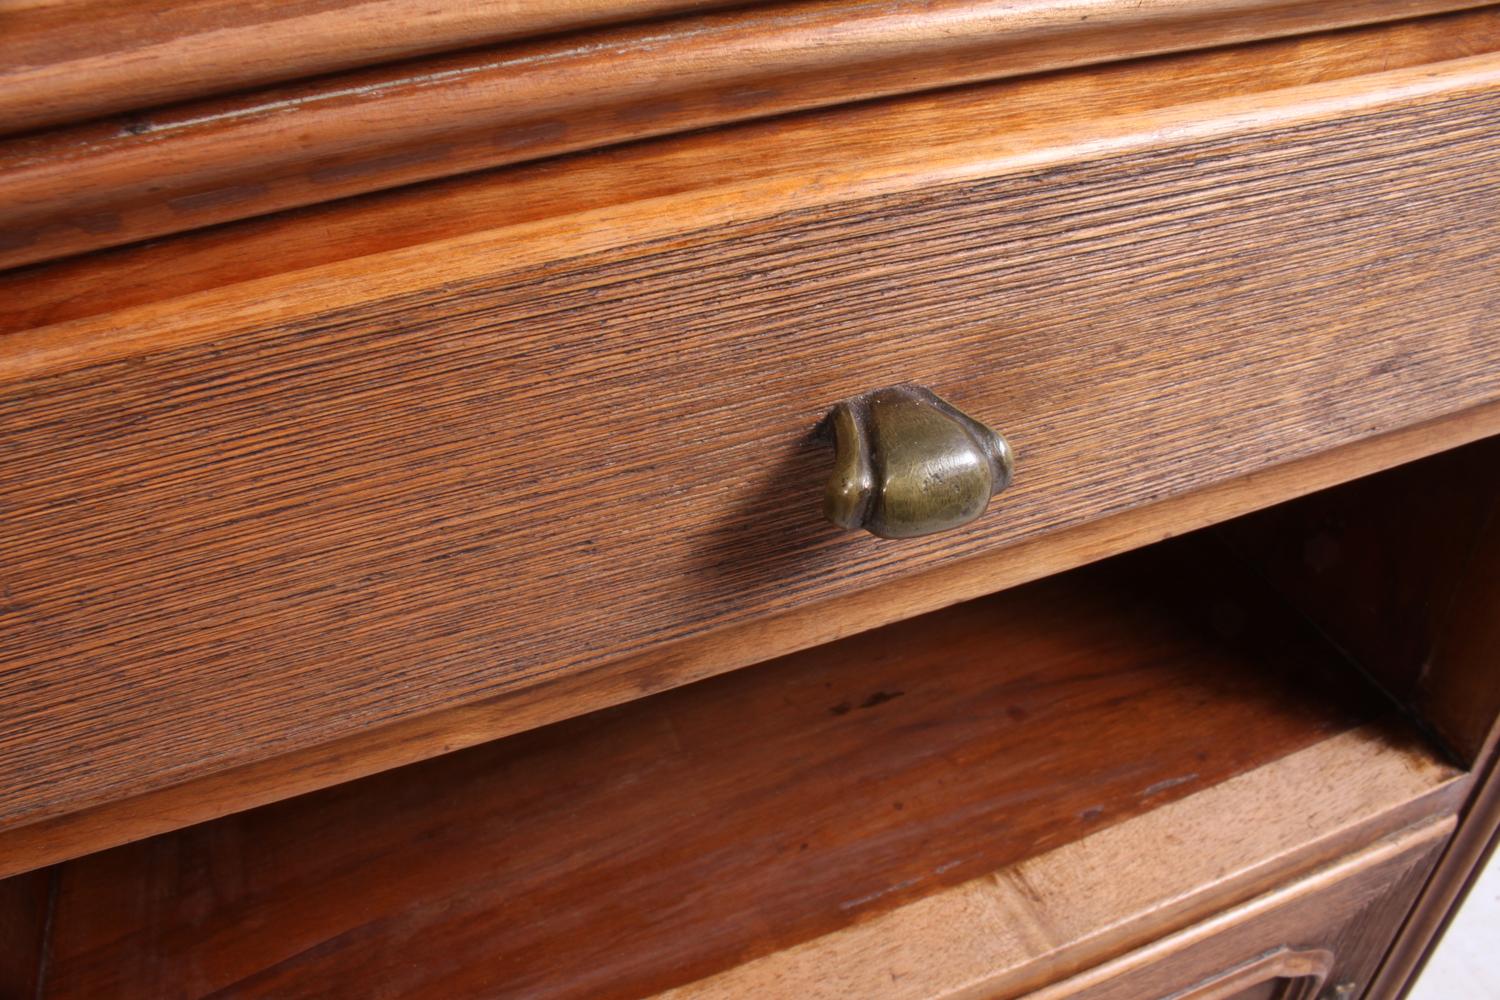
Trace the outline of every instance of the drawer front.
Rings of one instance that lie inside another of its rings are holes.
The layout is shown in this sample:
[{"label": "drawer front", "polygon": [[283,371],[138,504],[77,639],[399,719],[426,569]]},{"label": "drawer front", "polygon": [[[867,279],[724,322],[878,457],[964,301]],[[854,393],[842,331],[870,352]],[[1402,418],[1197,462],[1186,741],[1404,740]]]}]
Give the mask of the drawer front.
[{"label": "drawer front", "polygon": [[1031,995],[1032,1000],[1307,1000],[1324,996],[1353,1000],[1364,995],[1453,828],[1449,818],[1379,843],[1318,873],[1117,960]]},{"label": "drawer front", "polygon": [[[916,178],[815,185],[811,174],[636,205],[231,287],[22,334],[0,347],[4,560],[0,639],[0,824],[21,824],[549,681],[725,627],[825,602],[835,632],[841,596],[1499,397],[1500,95],[1496,65],[1482,59],[1291,93],[1272,114],[1257,100],[1208,102],[1100,124],[1093,140],[1045,133],[934,152]],[[1016,484],[971,525],[929,538],[893,543],[831,528],[818,510],[831,457],[810,432],[835,401],[910,379],[1006,433],[1017,453]],[[954,122],[988,120],[994,109],[972,94],[954,105]],[[751,155],[731,136],[690,146],[727,159]],[[610,167],[583,160],[562,176],[576,186]],[[447,733],[451,745],[487,734]]]}]

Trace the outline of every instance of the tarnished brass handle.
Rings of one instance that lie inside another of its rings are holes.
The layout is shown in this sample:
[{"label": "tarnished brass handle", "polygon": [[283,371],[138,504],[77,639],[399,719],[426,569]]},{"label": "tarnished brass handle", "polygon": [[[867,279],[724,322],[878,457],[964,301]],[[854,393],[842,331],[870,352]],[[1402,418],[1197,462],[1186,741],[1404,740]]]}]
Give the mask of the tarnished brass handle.
[{"label": "tarnished brass handle", "polygon": [[916,537],[960,526],[980,516],[992,496],[1004,489],[1012,478],[1013,450],[1001,435],[955,408],[924,387],[909,384],[885,388],[839,403],[829,415],[836,450],[835,467],[826,489],[824,509],[829,521],[848,529],[862,527],[882,538]]}]

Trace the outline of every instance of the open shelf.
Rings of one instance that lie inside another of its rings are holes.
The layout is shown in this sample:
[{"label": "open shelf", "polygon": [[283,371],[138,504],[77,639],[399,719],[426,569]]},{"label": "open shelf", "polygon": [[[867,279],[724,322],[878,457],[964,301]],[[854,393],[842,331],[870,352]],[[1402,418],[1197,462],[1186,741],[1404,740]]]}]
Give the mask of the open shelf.
[{"label": "open shelf", "polygon": [[[1456,778],[1388,716],[1330,645],[1270,593],[1256,588],[1211,538],[1190,537],[711,680],[385,774],[73,861],[57,868],[45,996],[315,996],[360,982],[374,995],[580,997],[647,995],[888,918],[912,902],[939,900],[972,881],[1156,817],[1187,799],[1214,821],[1266,823],[1240,844],[1246,873],[1322,840],[1378,811],[1418,800]],[[1317,818],[1254,811],[1269,789],[1297,795],[1296,781],[1324,780],[1352,753],[1376,785],[1360,803],[1325,806]],[[1158,842],[1153,892],[1173,893],[1171,869],[1192,864]],[[1253,779],[1256,773],[1290,759],[1288,777]]]}]

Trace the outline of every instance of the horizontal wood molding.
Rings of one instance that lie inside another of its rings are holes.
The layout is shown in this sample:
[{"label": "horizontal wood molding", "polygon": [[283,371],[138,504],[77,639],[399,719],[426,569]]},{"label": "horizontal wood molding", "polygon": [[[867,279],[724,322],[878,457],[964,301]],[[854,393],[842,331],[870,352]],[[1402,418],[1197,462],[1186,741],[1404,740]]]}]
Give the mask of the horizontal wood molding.
[{"label": "horizontal wood molding", "polygon": [[[9,450],[0,496],[8,518],[0,775],[10,832],[1,855],[17,869],[397,764],[742,665],[1095,556],[1498,431],[1493,343],[1497,58],[1484,56],[1352,79],[1063,124],[994,137],[896,149],[817,174],[768,175],[537,220],[122,308],[0,338],[0,399]],[[814,501],[825,457],[806,437],[829,403],[893,378],[922,380],[1012,436],[1020,455],[1018,483],[989,516],[959,534],[893,547],[826,529]]]},{"label": "horizontal wood molding", "polygon": [[299,78],[507,40],[664,15],[693,13],[734,5],[734,0],[465,0],[461,3],[426,3],[419,0],[278,0],[274,5],[237,0],[178,0],[168,5],[99,0],[8,0],[0,5],[0,135]]},{"label": "horizontal wood molding", "polygon": [[[1437,847],[1453,828],[1452,812],[1466,780],[1434,792],[1409,773],[1407,759],[1371,730],[1342,735],[1213,788],[990,875],[923,898],[860,923],[659,995],[665,1000],[729,1000],[754,994],[919,1000],[939,996],[969,999],[1022,997],[1065,976],[1079,975],[1044,995],[1063,997],[1065,988],[1084,989],[1141,963],[1132,949],[1170,949],[1182,939],[1199,941],[1210,928],[1197,923],[1211,917],[1219,930],[1282,900],[1286,880],[1318,869],[1305,889],[1325,885],[1369,857],[1400,855],[1415,841]],[[1370,853],[1340,858],[1363,847]]]},{"label": "horizontal wood molding", "polygon": [[[1281,116],[1302,105],[1282,92],[1318,83],[1320,95],[1338,94],[1327,113],[1351,112],[1420,91],[1427,71],[1391,78],[1384,73],[1500,49],[1500,11],[1491,10],[1085,69],[825,111],[612,149],[336,202],[45,265],[0,272],[0,334],[29,330],[252,280],[360,258],[366,281],[403,259],[370,257],[424,244],[424,257],[446,255],[455,265],[473,251],[457,238],[492,233],[475,246],[526,239],[532,225],[587,232],[623,210],[633,215],[628,232],[637,232],[655,216],[642,202],[657,208],[685,198],[700,222],[728,223],[781,208],[798,208],[942,180],[949,169],[972,175],[977,152],[984,168],[1001,171],[1046,157],[1083,156],[1162,131],[1182,131],[1190,122],[1234,122],[1266,110]],[[787,177],[818,177],[818,185],[788,185]],[[263,293],[283,297],[284,281]],[[0,356],[14,357],[19,350],[13,342]]]},{"label": "horizontal wood molding", "polygon": [[[1500,92],[1500,11],[1477,14],[1457,47],[1448,28],[1427,24],[1317,39],[1313,77],[1329,71],[1335,79],[1307,84],[1305,67],[1283,77],[1277,69],[1296,52],[1275,44],[1203,57],[1095,70],[913,101],[893,117],[880,108],[819,115],[807,125],[752,126],[622,157],[586,158],[499,174],[488,183],[402,201],[393,214],[381,200],[291,220],[287,225],[198,240],[189,238],[51,268],[0,274],[0,381],[26,378],[231,335],[234,327],[296,320],[375,298],[407,294],[433,285],[439,260],[443,279],[477,278],[501,267],[540,266],[628,246],[711,236],[718,229],[839,204],[1172,147]],[[1404,51],[1419,61],[1400,70],[1373,72]],[[352,255],[338,247],[374,229],[373,239]],[[1121,92],[1120,101],[1104,95],[1077,110],[1101,85]],[[442,218],[435,230],[419,223],[433,213]],[[1200,91],[1195,78],[1206,69],[1212,81]],[[1480,44],[1484,55],[1453,58]],[[131,286],[123,297],[111,292],[116,283]]]},{"label": "horizontal wood molding", "polygon": [[1467,0],[1348,0],[1288,3],[1284,0],[1052,0],[1024,5],[1002,0],[935,0],[916,10],[886,3],[813,0],[799,4],[738,10],[447,56],[14,138],[0,148],[0,267],[30,263],[222,222],[504,164],[723,123],[962,83],[1473,7]]}]

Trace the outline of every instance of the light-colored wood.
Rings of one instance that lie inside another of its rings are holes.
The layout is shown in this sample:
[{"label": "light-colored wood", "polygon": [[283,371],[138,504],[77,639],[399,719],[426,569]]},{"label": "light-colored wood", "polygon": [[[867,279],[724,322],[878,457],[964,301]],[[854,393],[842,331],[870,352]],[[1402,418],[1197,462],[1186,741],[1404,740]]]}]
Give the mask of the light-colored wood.
[{"label": "light-colored wood", "polygon": [[[962,588],[892,589],[866,603],[852,594],[982,554],[995,559],[962,586],[992,590],[1015,545],[1472,406],[1471,414],[1400,440],[1417,452],[1494,430],[1493,243],[1496,194],[1486,183],[1500,60],[1483,57],[1362,78],[1114,117],[1085,129],[1041,124],[1007,145],[911,148],[859,168],[780,177],[551,219],[106,313],[1,339],[12,541],[7,550],[4,806],[23,843],[6,859],[18,869],[77,850],[338,780],[737,666],[956,597]],[[1019,451],[1017,486],[967,530],[896,548],[839,536],[822,524],[815,500],[826,457],[806,436],[829,403],[893,378],[920,379],[1011,436]],[[39,823],[244,767],[190,807],[130,806],[105,825]],[[1120,537],[1179,530],[1149,518]],[[301,750],[296,769],[259,763]]]},{"label": "light-colored wood", "polygon": [[273,4],[225,0],[175,0],[170,4],[107,0],[5,0],[0,3],[0,135],[290,79],[516,38],[667,14],[687,13],[731,5],[729,0],[468,0],[461,3],[424,3],[417,0],[278,0]]},{"label": "light-colored wood", "polygon": [[[1064,996],[1120,971],[1120,966],[1084,971],[1178,931],[1197,941],[1212,930],[1198,923],[1219,914],[1213,926],[1231,924],[1286,899],[1275,887],[1411,824],[1422,832],[1383,843],[1373,850],[1380,858],[1402,854],[1414,841],[1432,844],[1451,829],[1452,792],[1430,798],[1433,778],[1444,772],[1389,746],[1368,730],[1357,730],[1021,864],[927,897],[845,929],[660,995],[675,1000],[768,996],[910,1000],[1019,996],[1073,974],[1086,977],[1044,995]],[[1326,869],[1296,892],[1317,888],[1349,871],[1349,862]],[[1256,956],[1254,951],[1222,962],[1221,968]],[[1120,960],[1125,967],[1141,961],[1135,956]]]},{"label": "light-colored wood", "polygon": [[1020,4],[1005,0],[931,0],[918,8],[871,1],[812,0],[565,37],[380,69],[20,137],[0,146],[0,267],[19,265],[188,229],[513,162],[717,124],[944,86],[1476,6],[1471,0],[1149,0],[1057,0]]}]

